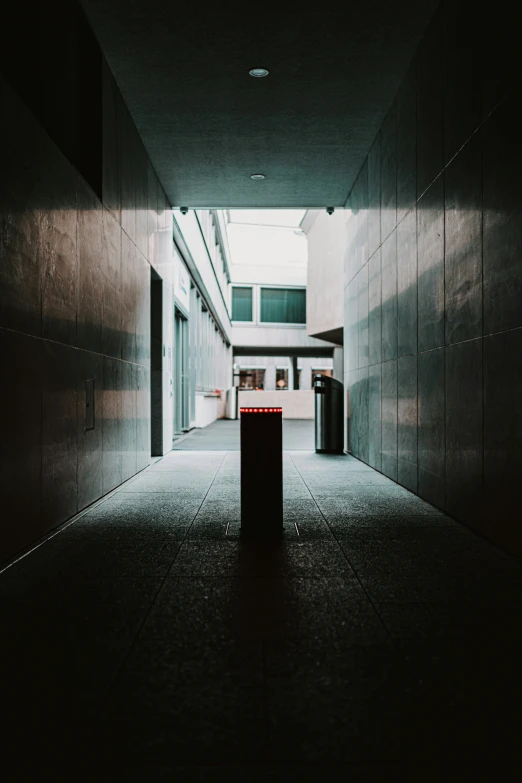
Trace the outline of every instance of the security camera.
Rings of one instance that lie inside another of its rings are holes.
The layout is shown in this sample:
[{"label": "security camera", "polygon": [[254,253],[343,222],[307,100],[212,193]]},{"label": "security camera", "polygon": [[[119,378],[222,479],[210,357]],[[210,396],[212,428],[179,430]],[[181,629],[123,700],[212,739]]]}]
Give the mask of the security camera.
[{"label": "security camera", "polygon": [[189,209],[187,206],[181,206],[180,209],[181,214],[185,215],[188,213]]},{"label": "security camera", "polygon": [[332,206],[328,206],[327,208],[326,206],[326,213],[330,215],[334,213],[334,209],[336,209]]}]

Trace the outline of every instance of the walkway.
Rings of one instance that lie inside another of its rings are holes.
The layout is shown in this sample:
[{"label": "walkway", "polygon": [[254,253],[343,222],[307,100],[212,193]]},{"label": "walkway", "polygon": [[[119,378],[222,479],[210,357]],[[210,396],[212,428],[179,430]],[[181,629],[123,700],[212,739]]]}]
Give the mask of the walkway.
[{"label": "walkway", "polygon": [[347,456],[330,457],[303,451],[285,452],[285,526],[282,546],[273,550],[248,549],[239,539],[239,452],[228,451],[171,452],[1,575],[4,743],[3,763],[14,750],[18,771],[33,763],[37,780],[48,769],[63,771],[67,780],[108,779],[129,781],[284,780],[403,781],[411,767],[413,780],[468,780],[492,761],[497,780],[503,764],[518,754],[521,677],[520,611],[522,604],[522,573],[518,563],[367,466]]},{"label": "walkway", "polygon": [[[175,442],[174,448],[184,450],[211,451],[215,450],[240,451],[240,420],[219,420],[204,428],[193,430]],[[314,420],[283,420],[283,447],[287,450],[314,450]]]}]

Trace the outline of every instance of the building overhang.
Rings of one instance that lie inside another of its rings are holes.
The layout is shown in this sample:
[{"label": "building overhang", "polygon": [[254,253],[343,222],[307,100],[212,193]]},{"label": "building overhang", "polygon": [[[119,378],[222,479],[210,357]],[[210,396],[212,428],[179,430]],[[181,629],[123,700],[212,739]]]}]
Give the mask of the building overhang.
[{"label": "building overhang", "polygon": [[319,333],[310,334],[309,336],[317,339],[326,341],[330,343],[334,343],[338,346],[342,346],[344,343],[344,327],[339,327],[334,329],[333,329]]},{"label": "building overhang", "polygon": [[234,345],[233,348],[233,356],[275,356],[313,358],[332,358],[334,349],[339,346],[332,345],[328,346],[308,347],[302,346],[298,347],[286,346],[259,346],[255,347],[251,346]]}]

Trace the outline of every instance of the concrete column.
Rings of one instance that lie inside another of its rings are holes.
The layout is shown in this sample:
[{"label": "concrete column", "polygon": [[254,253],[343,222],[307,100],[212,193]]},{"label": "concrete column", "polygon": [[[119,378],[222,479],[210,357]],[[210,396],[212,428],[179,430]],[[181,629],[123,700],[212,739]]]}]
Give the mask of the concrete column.
[{"label": "concrete column", "polygon": [[296,391],[299,387],[298,382],[298,357],[294,356],[291,359],[291,378],[289,378],[289,388]]},{"label": "concrete column", "polygon": [[304,390],[309,390],[312,388],[311,381],[311,376],[312,360],[305,358],[306,359],[301,358],[300,365],[301,363],[301,373],[299,389]]},{"label": "concrete column", "polygon": [[333,353],[333,377],[342,383],[344,382],[344,367],[343,354],[344,350],[343,347],[335,347]]},{"label": "concrete column", "polygon": [[265,372],[264,385],[264,389],[268,391],[272,391],[276,389],[276,369],[275,364],[267,365]]}]

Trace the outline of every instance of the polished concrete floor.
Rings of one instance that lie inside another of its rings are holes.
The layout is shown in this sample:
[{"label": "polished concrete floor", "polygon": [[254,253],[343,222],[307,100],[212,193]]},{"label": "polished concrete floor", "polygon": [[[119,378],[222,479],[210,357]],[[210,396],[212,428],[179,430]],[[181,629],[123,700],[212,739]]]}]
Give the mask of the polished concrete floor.
[{"label": "polished concrete floor", "polygon": [[12,754],[19,775],[27,766],[39,780],[44,770],[69,779],[144,781],[269,780],[407,780],[466,780],[490,767],[496,778],[518,755],[520,740],[522,571],[519,564],[401,487],[349,456],[321,456],[309,451],[284,452],[285,520],[283,541],[273,548],[240,541],[239,455],[237,451],[173,451],[1,574],[3,765]]}]

